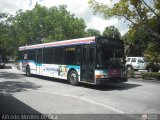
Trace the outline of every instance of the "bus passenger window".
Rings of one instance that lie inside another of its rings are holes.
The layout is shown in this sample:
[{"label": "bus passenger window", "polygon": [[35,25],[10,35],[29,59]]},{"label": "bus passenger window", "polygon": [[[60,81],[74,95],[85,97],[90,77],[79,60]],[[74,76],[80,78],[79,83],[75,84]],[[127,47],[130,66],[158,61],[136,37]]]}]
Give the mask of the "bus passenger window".
[{"label": "bus passenger window", "polygon": [[24,54],[24,60],[27,60],[27,54]]}]

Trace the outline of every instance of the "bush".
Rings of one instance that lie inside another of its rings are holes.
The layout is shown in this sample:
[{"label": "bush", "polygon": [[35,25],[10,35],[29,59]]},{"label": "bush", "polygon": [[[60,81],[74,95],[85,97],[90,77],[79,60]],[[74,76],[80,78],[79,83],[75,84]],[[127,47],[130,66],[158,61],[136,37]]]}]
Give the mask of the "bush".
[{"label": "bush", "polygon": [[127,76],[130,77],[134,77],[134,70],[128,70],[127,72]]},{"label": "bush", "polygon": [[146,73],[142,73],[142,78],[145,79],[152,79],[153,78],[157,80],[160,80],[160,73],[158,72],[150,72]]},{"label": "bush", "polygon": [[157,64],[155,64],[153,62],[149,63],[146,67],[146,68],[148,71],[149,72],[158,72],[159,70],[159,65]]}]

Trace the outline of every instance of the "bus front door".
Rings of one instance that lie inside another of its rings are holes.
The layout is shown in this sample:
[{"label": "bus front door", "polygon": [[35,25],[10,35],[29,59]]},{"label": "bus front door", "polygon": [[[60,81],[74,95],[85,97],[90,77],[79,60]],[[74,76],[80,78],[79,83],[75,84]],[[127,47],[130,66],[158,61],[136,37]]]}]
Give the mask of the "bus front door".
[{"label": "bus front door", "polygon": [[37,57],[36,64],[36,70],[38,75],[42,75],[42,67],[41,69],[42,65],[42,49],[38,49],[37,51],[37,55],[36,59]]},{"label": "bus front door", "polygon": [[87,46],[83,46],[82,49],[82,55],[81,59],[82,57],[81,64],[81,81],[90,83],[94,83],[94,76],[95,60],[95,48],[94,46],[90,46],[86,45]]}]

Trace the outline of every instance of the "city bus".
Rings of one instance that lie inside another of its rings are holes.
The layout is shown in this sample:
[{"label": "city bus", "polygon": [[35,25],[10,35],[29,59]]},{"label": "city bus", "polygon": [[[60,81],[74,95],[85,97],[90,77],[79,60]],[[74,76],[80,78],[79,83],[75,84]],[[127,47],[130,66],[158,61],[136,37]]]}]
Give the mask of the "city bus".
[{"label": "city bus", "polygon": [[125,69],[124,45],[122,40],[100,36],[102,37],[91,37],[74,39],[70,40],[66,40],[54,42],[39,44],[19,47],[19,51],[18,70],[25,72],[27,76],[31,76],[32,74],[51,77],[56,78],[68,80],[71,85],[77,85],[81,82],[84,83],[97,85],[102,84],[112,83],[127,82],[127,77]]}]

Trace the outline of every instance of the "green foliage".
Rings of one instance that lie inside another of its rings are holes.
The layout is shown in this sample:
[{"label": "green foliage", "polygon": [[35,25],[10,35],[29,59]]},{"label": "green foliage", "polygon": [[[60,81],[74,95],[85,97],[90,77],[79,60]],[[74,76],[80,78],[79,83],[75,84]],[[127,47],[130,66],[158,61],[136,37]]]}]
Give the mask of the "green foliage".
[{"label": "green foliage", "polygon": [[[47,8],[47,7],[36,4],[34,8],[31,10],[22,11],[22,10],[17,11],[15,16],[5,16],[8,14],[0,13],[0,50],[1,49],[5,50],[7,54],[12,54],[10,55],[16,54],[17,51],[19,46],[22,46],[32,44],[36,44],[44,42],[51,42],[55,41],[62,40],[77,38],[84,37],[85,35],[85,28],[86,26],[84,20],[80,18],[75,17],[75,15],[70,13],[66,9],[67,7],[63,5],[58,7],[53,7]],[[5,20],[1,20],[3,18],[5,18]]]},{"label": "green foliage", "polygon": [[145,73],[142,73],[142,78],[145,79],[153,79],[153,78],[157,80],[160,80],[160,73],[158,72],[149,72]]},{"label": "green foliage", "polygon": [[113,26],[108,26],[110,27],[106,27],[103,33],[103,35],[108,37],[113,38],[121,39],[121,35],[118,29]]},{"label": "green foliage", "polygon": [[[131,23],[130,26],[137,28],[141,28],[141,27],[145,28],[152,37],[156,39],[153,40],[156,41],[160,43],[160,5],[159,0],[152,0],[148,2],[147,2],[144,0],[121,0],[113,5],[114,6],[109,6],[105,4],[97,2],[96,0],[89,0],[90,7],[93,8],[94,12],[95,13],[99,13],[103,14],[106,19],[113,17],[118,17],[116,18],[122,19],[122,18]],[[149,3],[153,3],[154,4],[149,4]]]},{"label": "green foliage", "polygon": [[135,75],[134,70],[128,70],[127,73],[127,77],[134,78]]},{"label": "green foliage", "polygon": [[87,29],[86,33],[86,37],[96,36],[100,36],[100,31],[93,29]]},{"label": "green foliage", "polygon": [[13,41],[11,41],[10,37],[7,37],[11,35],[10,34],[11,29],[7,23],[6,24],[6,20],[8,16],[8,14],[6,13],[0,13],[0,53],[6,54],[10,53],[11,50],[14,55],[14,45]]},{"label": "green foliage", "polygon": [[149,35],[148,31],[146,31],[146,29],[142,27],[143,28],[137,28],[137,29],[133,27],[134,28],[130,28],[130,30],[122,37],[124,38],[122,38],[127,47],[126,48],[126,55],[129,56],[143,56],[144,54],[144,52],[147,47],[149,42],[152,41],[153,38]]},{"label": "green foliage", "polygon": [[149,61],[153,62],[157,61],[155,62],[160,62],[160,44],[158,44],[155,42],[150,42],[148,45],[146,50],[145,51],[145,55],[146,57]]},{"label": "green foliage", "polygon": [[[158,0],[152,0],[151,2],[147,2],[144,0],[121,0],[116,2],[114,1],[110,1],[115,4],[112,5],[114,6],[109,6],[105,4],[97,2],[96,0],[89,0],[89,4],[91,8],[93,8],[95,14],[97,13],[101,13],[107,19],[114,17],[119,18],[117,19],[122,19],[129,22],[130,30],[123,37],[123,39],[126,45],[126,55],[129,56],[141,56],[145,54],[151,58],[148,59],[154,59],[155,61],[155,56],[158,55],[157,58],[159,55],[159,49],[154,50],[150,49],[151,47],[151,43],[158,45],[160,44],[160,4]],[[151,3],[153,4],[148,4]]]},{"label": "green foliage", "polygon": [[68,39],[82,37],[85,35],[84,28],[85,30],[85,24],[83,19],[76,18],[75,16],[66,10],[66,6],[62,6],[56,7],[47,8],[38,4],[36,4],[34,8],[34,9],[23,12],[21,10],[17,12],[16,16],[14,18],[13,25],[15,29],[17,34],[16,34],[20,45],[31,44],[35,44],[43,42],[54,41]]}]

